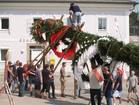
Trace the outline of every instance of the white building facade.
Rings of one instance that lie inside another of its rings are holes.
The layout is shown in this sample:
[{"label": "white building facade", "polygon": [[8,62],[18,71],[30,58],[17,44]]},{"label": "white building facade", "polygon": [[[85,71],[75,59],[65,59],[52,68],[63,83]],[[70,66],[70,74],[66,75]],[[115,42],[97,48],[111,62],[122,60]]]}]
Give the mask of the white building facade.
[{"label": "white building facade", "polygon": [[[41,50],[40,45],[35,43],[32,39],[32,37],[30,34],[30,27],[31,27],[34,20],[40,18],[46,19],[49,18],[60,18],[63,13],[65,15],[64,16],[63,20],[66,25],[68,22],[69,13],[68,9],[69,9],[70,0],[38,0],[0,0],[0,69],[4,68],[4,56],[8,50],[8,52],[10,57],[9,58],[13,63],[14,61],[19,60],[25,63],[29,60],[32,59],[31,56],[31,51],[37,51],[39,52]],[[84,20],[85,24],[83,28],[83,31],[99,35],[109,35],[114,37],[127,43],[129,42],[129,18],[130,10],[132,9],[133,3],[132,3],[127,0],[99,0],[99,2],[96,1],[98,0],[77,0],[77,3],[80,7],[82,11],[85,14],[82,18],[82,23]],[[35,53],[32,54],[35,55]]]}]

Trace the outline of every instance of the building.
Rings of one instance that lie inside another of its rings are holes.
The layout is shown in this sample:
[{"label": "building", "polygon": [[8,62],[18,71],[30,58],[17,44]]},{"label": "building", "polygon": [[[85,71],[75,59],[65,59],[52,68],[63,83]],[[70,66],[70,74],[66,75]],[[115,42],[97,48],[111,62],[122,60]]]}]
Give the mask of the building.
[{"label": "building", "polygon": [[63,13],[65,15],[64,16],[63,20],[66,25],[68,22],[69,10],[68,12],[70,2],[72,1],[76,1],[80,6],[85,15],[82,17],[82,21],[86,22],[85,23],[83,30],[87,32],[96,34],[101,35],[110,35],[114,37],[127,43],[129,42],[129,15],[133,5],[133,2],[129,2],[129,0],[0,0],[0,68],[2,69],[4,66],[4,56],[8,50],[9,55],[9,59],[14,62],[18,60],[22,61],[24,63],[36,56],[38,52],[42,51],[41,45],[37,44],[32,40],[32,36],[30,34],[30,28],[32,25],[33,21],[40,18],[46,19],[47,18],[60,18]]},{"label": "building", "polygon": [[130,43],[135,43],[133,44],[139,45],[139,3],[137,3],[134,7],[133,11],[130,15]]}]

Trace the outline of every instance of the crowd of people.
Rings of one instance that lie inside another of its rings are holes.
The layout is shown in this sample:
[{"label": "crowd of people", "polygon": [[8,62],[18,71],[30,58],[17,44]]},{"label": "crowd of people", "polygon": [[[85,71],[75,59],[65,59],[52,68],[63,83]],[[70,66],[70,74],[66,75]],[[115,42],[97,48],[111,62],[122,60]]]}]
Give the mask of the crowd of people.
[{"label": "crowd of people", "polygon": [[[17,94],[21,97],[25,95],[25,94],[29,92],[31,97],[32,96],[33,96],[41,98],[51,98],[55,99],[56,97],[55,93],[54,72],[54,65],[52,64],[45,64],[44,68],[42,70],[41,67],[39,64],[35,66],[31,62],[27,62],[29,63],[23,65],[18,59],[15,64],[12,64],[11,60],[10,62],[9,60],[8,64],[7,81],[10,89],[11,89],[12,92],[17,92],[18,90],[19,94]],[[65,67],[66,65],[64,61],[60,70],[60,74],[61,90],[61,96],[64,97],[65,83]],[[51,88],[52,90],[52,96],[51,93]]]},{"label": "crowd of people", "polygon": [[[107,64],[103,67],[99,65],[96,66],[92,65],[92,71],[90,73],[90,91],[91,105],[101,105],[102,96],[104,96],[106,100],[107,105],[114,105],[121,104],[121,97],[123,88],[122,84],[123,86],[122,80],[123,82],[122,76],[123,78],[123,72],[122,68],[117,68],[115,77],[110,70],[110,64]],[[128,97],[127,95],[128,102],[130,101],[131,97],[132,96],[130,96],[132,92],[135,94],[137,101],[139,98],[137,94],[137,90],[138,80],[136,75],[135,77],[135,73],[132,69],[130,72],[130,74],[126,82],[126,86],[128,87]],[[119,103],[116,104],[116,98],[120,99],[119,100]]]},{"label": "crowd of people", "polygon": [[[41,98],[51,98],[56,99],[55,91],[55,87],[54,78],[55,78],[54,73],[54,65],[52,64],[45,64],[44,68],[42,69],[41,69],[39,64],[37,65],[36,66],[29,62],[28,63],[23,65],[18,59],[15,64],[11,64],[13,63],[10,61],[8,63],[8,68],[7,81],[10,88],[12,92],[20,92],[17,94],[21,97],[25,95],[25,94],[29,92],[31,97],[32,96],[33,96]],[[116,73],[118,75],[114,76],[113,76],[110,70],[110,65],[108,64],[103,66],[96,66],[92,65],[92,69],[89,74],[90,90],[90,99],[91,105],[101,105],[102,96],[106,96],[105,97],[107,105],[116,105],[116,98],[120,99],[119,100],[119,105],[121,102],[121,96],[123,88],[122,78],[123,76],[123,70],[117,68]],[[135,77],[135,73],[132,69],[130,72],[130,74],[126,82],[126,86],[128,87],[128,97],[127,95],[128,101],[130,101],[132,92],[134,93],[138,100],[139,98],[137,94],[137,90],[138,80],[136,75]],[[61,85],[61,97],[65,97],[65,70],[66,64],[64,61],[60,70],[60,78],[59,78]],[[80,96],[80,91],[79,94],[78,96]],[[52,90],[52,94],[51,92],[50,90]],[[80,86],[79,89],[81,89]],[[102,94],[103,91],[103,95]]]}]

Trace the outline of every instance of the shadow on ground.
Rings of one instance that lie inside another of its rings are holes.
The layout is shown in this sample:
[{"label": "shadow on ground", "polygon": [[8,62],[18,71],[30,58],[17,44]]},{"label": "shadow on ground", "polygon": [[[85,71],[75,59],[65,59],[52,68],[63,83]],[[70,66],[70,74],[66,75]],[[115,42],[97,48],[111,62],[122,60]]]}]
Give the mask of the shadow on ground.
[{"label": "shadow on ground", "polygon": [[60,100],[52,100],[48,102],[44,102],[47,104],[58,105],[85,105],[87,104],[77,103],[79,102],[74,103],[66,101]]}]

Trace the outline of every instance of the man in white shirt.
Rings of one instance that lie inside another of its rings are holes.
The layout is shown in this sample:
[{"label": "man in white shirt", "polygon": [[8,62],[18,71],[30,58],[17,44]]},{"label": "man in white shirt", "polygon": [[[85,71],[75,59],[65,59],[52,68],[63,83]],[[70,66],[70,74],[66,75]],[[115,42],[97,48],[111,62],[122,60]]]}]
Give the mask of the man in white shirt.
[{"label": "man in white shirt", "polygon": [[90,80],[90,93],[91,101],[91,105],[96,105],[95,98],[96,96],[97,99],[97,103],[98,101],[97,105],[101,105],[101,91],[104,79],[101,68],[101,66],[94,67],[92,64],[92,71],[91,71],[89,76]]}]

